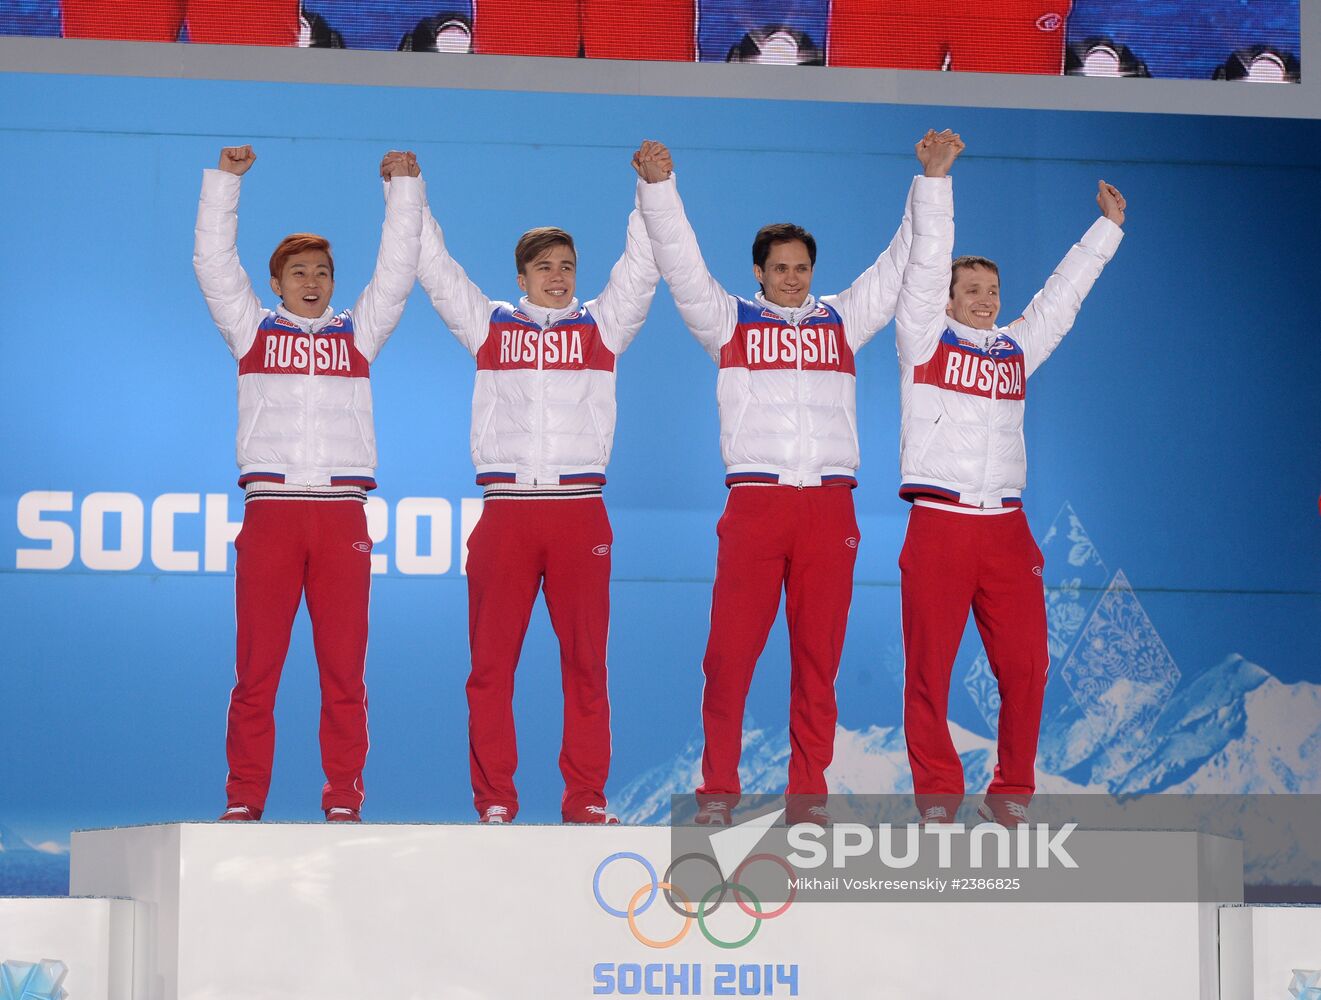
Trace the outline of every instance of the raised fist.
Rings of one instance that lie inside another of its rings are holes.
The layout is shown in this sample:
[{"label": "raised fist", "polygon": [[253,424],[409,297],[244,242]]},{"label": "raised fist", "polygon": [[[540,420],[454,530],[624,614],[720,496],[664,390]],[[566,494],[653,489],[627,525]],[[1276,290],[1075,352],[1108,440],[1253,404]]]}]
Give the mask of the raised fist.
[{"label": "raised fist", "polygon": [[420,169],[414,153],[410,151],[392,151],[386,153],[381,161],[380,170],[381,177],[387,181],[394,176],[407,176],[416,177],[420,176]]},{"label": "raised fist", "polygon": [[219,161],[219,169],[240,176],[247,172],[255,161],[256,155],[251,145],[242,145],[244,146],[222,148]]},{"label": "raised fist", "polygon": [[1126,201],[1118,189],[1101,179],[1098,183],[1097,203],[1103,216],[1118,225],[1122,226],[1125,218]]},{"label": "raised fist", "polygon": [[915,152],[924,169],[925,177],[940,177],[947,176],[954,161],[965,147],[959,135],[947,129],[939,133],[931,130],[915,145]]},{"label": "raised fist", "polygon": [[672,157],[665,144],[647,139],[635,153],[632,159],[632,165],[640,177],[649,184],[667,180],[673,171]]}]

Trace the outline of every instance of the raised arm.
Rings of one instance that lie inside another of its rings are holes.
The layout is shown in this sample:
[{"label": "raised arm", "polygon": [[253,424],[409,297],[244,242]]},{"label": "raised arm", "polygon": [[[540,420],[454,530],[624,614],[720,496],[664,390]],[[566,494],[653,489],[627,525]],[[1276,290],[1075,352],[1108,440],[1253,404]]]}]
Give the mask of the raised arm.
[{"label": "raised arm", "polygon": [[446,246],[442,230],[428,207],[424,204],[422,218],[421,251],[418,263],[418,279],[446,326],[475,358],[487,334],[492,307],[491,302],[450,255]]},{"label": "raised arm", "polygon": [[382,161],[381,172],[386,181],[386,215],[376,265],[371,279],[352,309],[355,343],[369,362],[375,358],[399,321],[416,277],[421,238],[422,214],[425,203],[425,189],[414,154],[390,152]]},{"label": "raised arm", "polygon": [[952,186],[948,174],[954,161],[965,147],[958,135],[948,131],[938,134],[930,131],[915,147],[924,175],[915,180],[912,191],[912,243],[896,305],[896,345],[901,363],[915,367],[932,356],[944,330],[951,278],[951,264],[954,233]]},{"label": "raised arm", "polygon": [[870,267],[866,270],[844,291],[824,298],[836,307],[844,319],[846,334],[851,348],[855,351],[865,344],[893,318],[912,241],[912,206],[917,184],[915,179],[908,192],[901,223],[890,242]]},{"label": "raised arm", "polygon": [[737,302],[709,273],[678,194],[668,150],[660,143],[646,142],[635,156],[634,164],[639,174],[638,202],[657,267],[669,285],[677,307],[687,326],[710,356],[718,360],[721,347],[732,336],[737,316]]},{"label": "raised arm", "polygon": [[1028,376],[1046,360],[1072,326],[1083,301],[1104,267],[1114,255],[1123,237],[1122,225],[1125,217],[1126,203],[1119,190],[1101,180],[1098,185],[1097,202],[1102,214],[1064,258],[1018,320],[1010,324],[1010,330],[1024,349],[1026,370]]},{"label": "raised arm", "polygon": [[237,211],[242,177],[257,159],[250,145],[222,148],[218,169],[205,169],[195,229],[194,267],[198,282],[212,317],[235,358],[241,358],[251,346],[263,316],[263,309],[239,260],[236,243],[238,222]]},{"label": "raised arm", "polygon": [[591,305],[606,345],[616,356],[626,349],[643,325],[653,298],[659,274],[641,213],[636,207],[628,217],[625,251],[612,269],[606,287]]}]

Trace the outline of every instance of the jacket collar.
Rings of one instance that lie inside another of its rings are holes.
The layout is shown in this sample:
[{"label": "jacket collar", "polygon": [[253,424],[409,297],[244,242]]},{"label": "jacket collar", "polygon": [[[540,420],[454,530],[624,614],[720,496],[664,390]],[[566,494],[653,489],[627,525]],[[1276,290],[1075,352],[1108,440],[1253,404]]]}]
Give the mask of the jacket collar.
[{"label": "jacket collar", "polygon": [[947,315],[946,320],[946,327],[960,338],[977,345],[983,349],[987,348],[999,338],[1004,331],[999,327],[994,327],[989,330],[983,330],[967,326]]},{"label": "jacket collar", "polygon": [[289,311],[282,304],[276,307],[276,313],[306,332],[314,333],[325,327],[335,315],[332,309],[328,306],[320,316],[314,319],[298,316]]},{"label": "jacket collar", "polygon": [[766,309],[775,313],[791,324],[797,326],[817,309],[818,305],[814,297],[809,294],[801,306],[794,308],[777,305],[767,300],[762,292],[758,291],[754,298],[757,303]]},{"label": "jacket collar", "polygon": [[580,309],[579,301],[575,296],[568,305],[557,309],[551,309],[531,303],[527,296],[522,296],[519,301],[519,311],[531,317],[543,330],[572,315]]}]

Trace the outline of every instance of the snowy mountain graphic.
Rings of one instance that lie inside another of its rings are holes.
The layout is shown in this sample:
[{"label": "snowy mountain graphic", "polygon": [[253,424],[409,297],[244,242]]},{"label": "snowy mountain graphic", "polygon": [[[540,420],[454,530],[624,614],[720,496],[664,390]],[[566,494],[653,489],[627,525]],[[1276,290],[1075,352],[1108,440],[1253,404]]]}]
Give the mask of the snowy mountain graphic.
[{"label": "snowy mountain graphic", "polygon": [[68,893],[69,859],[66,853],[57,853],[35,847],[4,825],[0,823],[0,895],[60,895]]},{"label": "snowy mountain graphic", "polygon": [[[833,794],[899,794],[913,791],[902,727],[871,727],[861,732],[837,726],[833,762],[827,773],[828,786]],[[669,821],[670,796],[691,794],[700,783],[701,733],[695,734],[673,761],[648,771],[611,796],[611,807],[625,823],[661,823]],[[739,769],[741,789],[748,794],[781,794],[786,787],[789,750],[788,727],[769,732],[754,727],[744,729],[743,754]],[[951,735],[962,760],[969,790],[988,785],[995,762],[995,742],[951,723]],[[1090,790],[1065,778],[1037,770],[1038,791],[1054,793],[1078,793]]]},{"label": "snowy mountain graphic", "polygon": [[[1045,581],[1049,655],[1053,665],[1063,664],[1111,577],[1096,548],[1070,504],[1066,502],[1038,544],[1045,558]],[[964,679],[964,686],[992,733],[997,730],[1000,701],[995,678],[986,655],[983,650],[977,656]],[[1053,691],[1049,685],[1047,691],[1048,707]]]},{"label": "snowy mountain graphic", "polygon": [[[1300,793],[1321,794],[1321,685],[1302,682],[1286,685],[1259,666],[1235,654],[1190,683],[1166,707],[1128,772],[1112,780],[1091,780],[1091,776],[1109,767],[1109,757],[1103,745],[1063,774],[1037,764],[1038,793],[1142,793],[1225,794]],[[837,727],[834,760],[827,774],[831,792],[839,794],[903,794],[913,790],[902,728],[873,726],[861,731]],[[700,783],[701,735],[697,732],[673,760],[644,773],[612,797],[612,806],[625,823],[665,822],[669,815],[669,796],[690,794]],[[788,729],[768,733],[750,722],[744,733],[740,780],[745,792],[775,794],[785,789],[789,748]],[[951,734],[962,761],[970,794],[988,786],[995,759],[995,741],[950,723]],[[1058,742],[1062,733],[1050,732]]]},{"label": "snowy mountain graphic", "polygon": [[3,824],[0,824],[0,854],[10,854],[33,853],[38,852],[36,848]]},{"label": "snowy mountain graphic", "polygon": [[[1276,792],[1321,794],[1321,685],[1304,682],[1285,684],[1264,668],[1234,653],[1210,669],[1185,679],[1122,570],[1110,574],[1072,506],[1065,504],[1040,543],[1050,568],[1047,580],[1048,629],[1054,676],[1048,685],[1037,764],[1038,792],[1104,792],[1123,795],[1156,792],[1246,795]],[[902,794],[912,790],[902,728],[872,726],[862,730],[836,729],[835,759],[827,774],[832,793]],[[612,804],[624,822],[649,823],[668,820],[670,795],[691,793],[700,782],[701,733],[697,732],[673,759],[637,777],[613,797]],[[789,748],[788,729],[768,733],[746,720],[740,777],[744,791],[775,794],[785,789]],[[995,740],[952,723],[951,732],[963,763],[969,795],[986,789],[995,763]],[[965,687],[993,733],[1000,704],[989,665],[982,653],[965,676]]]}]

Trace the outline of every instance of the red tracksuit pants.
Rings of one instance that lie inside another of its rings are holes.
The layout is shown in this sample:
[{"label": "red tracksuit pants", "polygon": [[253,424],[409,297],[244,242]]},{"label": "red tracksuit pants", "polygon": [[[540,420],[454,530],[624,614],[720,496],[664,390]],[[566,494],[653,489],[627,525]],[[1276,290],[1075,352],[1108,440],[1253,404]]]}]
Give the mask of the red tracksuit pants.
[{"label": "red tracksuit pants", "polygon": [[961,761],[950,736],[947,718],[951,673],[971,606],[1001,696],[997,762],[988,792],[997,795],[1030,796],[1034,789],[1034,768],[1049,658],[1042,572],[1043,558],[1022,511],[985,517],[914,505],[900,559],[903,633],[905,658],[904,721],[910,763],[919,809],[963,796],[964,776]]},{"label": "red tracksuit pants", "polygon": [[299,28],[299,0],[62,0],[63,31],[65,38],[86,38],[175,42],[186,19],[191,42],[195,43],[288,46],[296,44]]},{"label": "red tracksuit pants", "polygon": [[832,0],[828,36],[829,65],[934,70],[944,69],[946,56],[951,70],[960,71],[1059,75],[1063,72],[1066,20],[1072,0],[996,0],[982,3],[952,0]]},{"label": "red tracksuit pants", "polygon": [[605,805],[604,791],[611,756],[610,709],[607,687],[607,650],[612,530],[601,498],[578,499],[497,499],[487,501],[468,541],[468,573],[471,671],[466,687],[469,709],[470,766],[475,806],[480,817],[490,805],[506,806],[512,821],[519,808],[514,780],[518,759],[512,704],[515,672],[537,593],[542,590],[559,645],[564,700],[562,745],[559,762],[565,785],[561,811],[566,817],[588,805]]},{"label": "red tracksuit pants", "polygon": [[782,589],[785,594],[791,658],[790,697],[790,753],[787,794],[794,795],[826,795],[825,771],[832,760],[837,712],[834,685],[840,661],[851,599],[859,533],[849,487],[740,486],[731,488],[724,513],[717,526],[719,542],[709,638],[703,664],[705,679],[702,708],[705,744],[702,762],[703,783],[697,794],[736,800],[740,791],[739,766],[745,705],[756,664],[778,611]]},{"label": "red tracksuit pants", "polygon": [[354,500],[261,500],[246,503],[242,528],[236,540],[236,682],[229,705],[226,744],[229,767],[227,803],[264,810],[270,780],[275,738],[274,703],[294,619],[305,593],[321,684],[320,744],[325,781],[321,808],[360,808],[363,800],[362,772],[368,747],[367,698],[364,679],[370,584],[370,543],[363,504]]},{"label": "red tracksuit pants", "polygon": [[474,6],[474,49],[475,53],[548,56],[601,58],[691,61],[695,58],[695,0],[651,0],[647,3],[627,3],[616,0],[572,0],[556,3],[531,3],[526,0],[477,0]]}]

